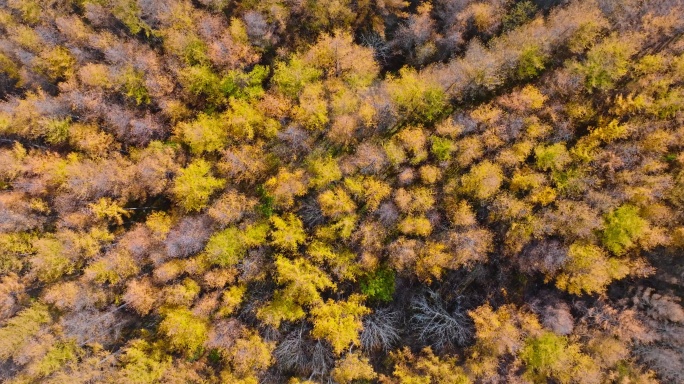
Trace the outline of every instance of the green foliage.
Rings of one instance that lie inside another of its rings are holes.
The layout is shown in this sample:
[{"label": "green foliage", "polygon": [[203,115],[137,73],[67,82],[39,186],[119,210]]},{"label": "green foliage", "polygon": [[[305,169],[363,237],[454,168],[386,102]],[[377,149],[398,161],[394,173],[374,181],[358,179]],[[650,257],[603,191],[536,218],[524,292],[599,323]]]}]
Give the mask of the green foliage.
[{"label": "green foliage", "polygon": [[520,55],[518,63],[515,70],[515,77],[522,80],[530,79],[540,75],[545,68],[545,65],[547,58],[537,45],[529,45],[525,47]]},{"label": "green foliage", "polygon": [[60,278],[64,275],[73,272],[75,268],[75,264],[73,260],[69,258],[61,241],[51,236],[47,236],[33,241],[32,246],[36,252],[31,261],[32,269],[37,275],[40,280],[46,282],[51,282]]},{"label": "green foliage", "polygon": [[361,292],[371,300],[375,300],[383,302],[388,302],[392,300],[395,289],[395,272],[391,269],[385,267],[381,267],[364,277],[360,282]]},{"label": "green foliage", "polygon": [[76,62],[74,58],[69,51],[69,50],[60,46],[44,52],[39,59],[38,65],[42,72],[51,79],[55,81],[63,80],[73,75]]},{"label": "green foliage", "polygon": [[21,233],[2,233],[0,236],[0,273],[4,275],[8,274],[11,272],[19,272],[25,264],[24,255],[34,252],[34,249],[32,245],[32,238],[29,234]]},{"label": "green foliage", "polygon": [[322,71],[312,66],[307,64],[300,57],[293,56],[288,63],[278,62],[275,64],[274,73],[272,79],[273,84],[285,95],[291,98],[297,98],[305,86],[314,82],[322,76]]},{"label": "green foliage", "polygon": [[71,125],[71,118],[66,118],[64,119],[52,119],[46,122],[45,127],[46,131],[45,135],[45,139],[48,143],[53,144],[57,144],[62,143],[68,140],[69,136],[69,129]]},{"label": "green foliage", "polygon": [[118,79],[118,81],[125,95],[126,96],[134,101],[138,105],[145,105],[150,103],[151,99],[148,91],[145,85],[145,74],[141,71],[137,70],[132,67],[127,67],[121,74]]},{"label": "green foliage", "polygon": [[329,121],[328,110],[328,106],[324,96],[324,86],[320,83],[307,84],[301,91],[299,98],[299,105],[293,108],[293,117],[302,125],[306,128],[314,131],[323,129]]},{"label": "green foliage", "polygon": [[252,104],[246,100],[231,98],[229,101],[230,109],[225,112],[222,118],[226,121],[228,132],[232,139],[236,141],[242,141],[254,139],[255,134],[260,133],[263,137],[270,138],[274,137],[279,128],[279,123],[275,120],[266,118],[259,109],[257,105]]},{"label": "green foliage", "polygon": [[535,382],[541,383],[554,379],[561,383],[567,383],[574,382],[577,377],[583,377],[587,378],[594,375],[597,368],[594,362],[587,356],[581,353],[578,344],[569,343],[566,337],[560,336],[546,330],[539,336],[527,339],[525,347],[520,352],[521,358],[527,367],[526,376]]},{"label": "green foliage", "polygon": [[[678,252],[684,248],[684,127],[684,46],[680,38],[684,9],[675,2],[628,1],[442,0],[437,1],[259,0],[0,0],[0,379],[14,384],[39,382],[166,383],[392,383],[451,384],[509,382],[551,383],[680,382],[681,342],[671,334],[682,316],[674,292]],[[607,294],[628,279],[635,288],[618,297]]]},{"label": "green foliage", "polygon": [[453,141],[449,139],[436,136],[432,136],[431,139],[431,151],[434,156],[440,161],[448,161],[451,159],[451,155],[456,149],[456,145]]},{"label": "green foliage", "polygon": [[219,75],[214,72],[210,66],[206,65],[195,65],[184,68],[181,73],[181,79],[186,90],[190,93],[196,96],[204,96],[207,102],[216,107],[224,104],[227,100],[227,96],[223,91]]},{"label": "green foliage", "polygon": [[648,226],[648,222],[640,217],[638,208],[631,205],[623,205],[606,215],[605,220],[605,227],[602,238],[604,246],[616,255],[621,255],[634,246],[636,240],[640,238]]},{"label": "green foliage", "polygon": [[216,265],[223,267],[233,266],[241,260],[246,251],[247,247],[243,240],[243,234],[238,228],[230,227],[211,236],[204,250],[210,263]]},{"label": "green foliage", "polygon": [[504,31],[510,31],[530,21],[536,12],[537,8],[533,1],[528,0],[524,0],[515,3],[515,5],[511,9],[503,18],[502,22]]},{"label": "green foliage", "polygon": [[219,189],[225,185],[225,180],[219,179],[211,176],[211,164],[202,159],[195,160],[185,168],[180,170],[174,181],[172,192],[175,198],[182,207],[187,211],[198,211],[204,208],[208,203],[211,196]]},{"label": "green foliage", "polygon": [[558,365],[565,359],[568,345],[567,339],[563,337],[547,331],[538,337],[528,339],[527,343],[521,352],[521,357],[526,364],[529,370],[543,377],[549,377],[551,372],[564,367]]},{"label": "green foliage", "polygon": [[0,72],[6,75],[10,78],[14,80],[19,80],[20,78],[19,67],[13,62],[11,58],[4,54],[0,53]]},{"label": "green foliage", "polygon": [[35,370],[37,375],[41,377],[46,377],[57,371],[64,368],[68,364],[75,361],[79,356],[79,350],[74,341],[70,341],[66,342],[59,342],[55,345],[51,347],[39,362]]},{"label": "green foliage", "polygon": [[613,88],[616,81],[628,73],[630,65],[629,59],[637,51],[637,39],[635,39],[611,37],[590,49],[584,62],[580,63],[575,63],[571,68],[584,77],[585,85],[588,91],[598,90],[603,91],[609,90]]},{"label": "green foliage", "polygon": [[548,146],[537,146],[534,151],[536,159],[536,164],[539,169],[544,170],[562,171],[564,168],[571,160],[569,153],[564,143],[558,143]]},{"label": "green foliage", "polygon": [[261,65],[257,65],[249,72],[245,72],[238,70],[231,70],[222,78],[219,85],[221,90],[225,95],[239,99],[258,99],[264,95],[263,83],[269,74],[269,67]]},{"label": "green foliage", "polygon": [[118,0],[113,4],[117,4],[112,8],[112,13],[126,26],[131,34],[136,35],[142,31],[146,37],[150,37],[153,32],[149,25],[141,19],[141,12],[136,1],[134,0]]}]

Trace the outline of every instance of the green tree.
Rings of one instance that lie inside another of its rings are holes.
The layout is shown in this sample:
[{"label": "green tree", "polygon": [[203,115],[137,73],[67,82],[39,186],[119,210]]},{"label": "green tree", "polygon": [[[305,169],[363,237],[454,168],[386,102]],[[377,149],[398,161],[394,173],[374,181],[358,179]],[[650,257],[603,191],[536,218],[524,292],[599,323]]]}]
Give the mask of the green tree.
[{"label": "green tree", "polygon": [[385,267],[381,267],[361,279],[360,285],[362,293],[367,296],[371,300],[375,300],[383,302],[388,302],[392,300],[395,289],[395,272],[391,269]]},{"label": "green tree", "polygon": [[539,75],[545,68],[545,62],[547,61],[547,57],[538,45],[532,44],[523,48],[518,61],[515,71],[515,77],[521,80],[525,80],[533,78]]},{"label": "green tree", "polygon": [[641,237],[648,226],[648,222],[644,219],[640,217],[638,208],[631,205],[623,205],[608,214],[605,218],[605,225],[602,238],[604,246],[616,255],[621,255],[634,246],[635,241]]},{"label": "green tree", "polygon": [[242,258],[247,250],[247,246],[244,242],[242,232],[238,229],[234,227],[230,227],[222,231],[218,232],[211,236],[204,250],[210,263],[216,265],[223,267],[228,267],[237,264]]},{"label": "green tree", "polygon": [[637,50],[639,46],[639,36],[633,36],[615,37],[611,37],[598,44],[591,48],[586,57],[585,61],[581,63],[575,63],[570,67],[584,77],[585,85],[589,91],[596,90],[605,91],[613,88],[616,81],[628,73],[630,66],[630,58]]},{"label": "green tree", "polygon": [[306,85],[314,82],[322,76],[322,71],[304,62],[301,58],[295,56],[290,59],[288,63],[280,62],[276,62],[272,81],[279,91],[289,97],[293,98],[297,98]]},{"label": "green tree", "polygon": [[562,171],[567,164],[571,161],[570,155],[564,143],[558,143],[548,146],[537,146],[534,151],[536,159],[536,164],[539,169],[544,170]]},{"label": "green tree", "polygon": [[554,379],[561,383],[582,382],[594,382],[599,373],[598,368],[591,358],[581,352],[578,344],[570,343],[566,337],[559,336],[548,330],[538,336],[529,338],[520,353],[520,357],[526,365],[526,376],[536,383],[545,383]]}]

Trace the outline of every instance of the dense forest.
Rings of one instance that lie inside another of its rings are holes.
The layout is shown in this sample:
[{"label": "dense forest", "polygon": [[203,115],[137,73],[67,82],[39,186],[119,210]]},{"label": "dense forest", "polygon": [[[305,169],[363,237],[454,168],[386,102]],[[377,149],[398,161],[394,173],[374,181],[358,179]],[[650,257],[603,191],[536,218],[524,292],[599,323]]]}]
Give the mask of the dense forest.
[{"label": "dense forest", "polygon": [[684,383],[684,125],[684,2],[677,0],[0,0],[0,383],[373,383],[396,384],[535,383]]}]

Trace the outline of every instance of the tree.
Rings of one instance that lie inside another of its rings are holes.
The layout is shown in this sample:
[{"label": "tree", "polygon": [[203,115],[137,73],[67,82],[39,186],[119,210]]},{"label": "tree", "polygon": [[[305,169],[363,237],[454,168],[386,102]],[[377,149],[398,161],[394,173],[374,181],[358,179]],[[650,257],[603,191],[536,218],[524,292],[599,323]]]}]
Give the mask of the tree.
[{"label": "tree", "polygon": [[562,171],[565,165],[567,165],[571,160],[570,156],[566,148],[564,143],[557,143],[547,147],[540,146],[536,147],[534,151],[536,158],[536,164],[539,169],[544,170]]},{"label": "tree", "polygon": [[296,251],[299,245],[304,243],[306,239],[306,234],[304,230],[302,221],[295,215],[291,213],[289,213],[283,217],[277,216],[271,216],[271,223],[274,229],[271,232],[271,243],[275,246],[285,250]]},{"label": "tree", "polygon": [[302,258],[298,258],[292,261],[282,256],[277,256],[275,262],[277,272],[276,279],[277,284],[286,285],[280,292],[283,297],[291,300],[300,305],[310,305],[317,304],[322,302],[319,292],[327,288],[336,288],[335,284],[331,281],[329,277],[318,268]]},{"label": "tree", "polygon": [[530,338],[526,341],[525,346],[520,352],[520,356],[527,366],[526,376],[536,382],[546,381],[550,379],[557,379],[560,383],[583,382],[592,382],[601,383],[601,378],[599,369],[589,356],[585,355],[581,352],[578,344],[568,342],[566,337],[557,335],[551,332],[547,331],[538,336]]},{"label": "tree", "polygon": [[444,384],[450,383],[455,384],[469,384],[471,381],[462,368],[457,365],[457,359],[454,357],[446,357],[443,359],[435,355],[431,348],[427,347],[422,350],[420,355],[417,358],[406,346],[402,349],[394,352],[390,355],[394,361],[394,366],[393,375],[399,379],[399,383],[414,384],[429,384],[431,383]]},{"label": "tree", "polygon": [[648,226],[648,222],[639,216],[639,212],[637,207],[630,205],[623,205],[608,214],[605,218],[605,226],[602,237],[603,243],[608,249],[616,255],[621,255],[634,246],[634,242],[640,238],[644,233]]},{"label": "tree", "polygon": [[265,182],[264,187],[268,194],[273,197],[276,205],[285,208],[290,208],[294,203],[294,198],[306,194],[307,190],[307,177],[303,169],[298,169],[292,172],[291,172],[284,168],[280,168],[276,176],[272,177]]},{"label": "tree", "polygon": [[336,366],[331,373],[332,378],[338,383],[345,384],[351,383],[356,380],[374,380],[377,376],[367,358],[362,356],[358,353],[349,353],[342,359],[337,362]]},{"label": "tree", "polygon": [[341,78],[346,84],[352,88],[364,88],[369,86],[376,78],[379,72],[379,68],[374,59],[373,52],[371,48],[354,44],[352,34],[346,31],[335,30],[333,35],[325,34],[319,37],[317,43],[309,49],[305,57],[309,63],[321,69],[327,78]]},{"label": "tree", "polygon": [[561,272],[556,279],[556,286],[571,293],[579,295],[583,293],[601,293],[605,291],[606,286],[614,280],[624,278],[629,272],[629,266],[618,259],[607,257],[601,248],[592,244],[573,243],[570,247],[568,253],[569,260],[563,267]]},{"label": "tree", "polygon": [[232,373],[239,378],[245,379],[255,377],[268,368],[273,363],[272,352],[275,347],[275,343],[265,341],[259,336],[257,332],[250,331],[245,335],[237,339],[232,347],[226,351],[226,356],[229,361],[232,368]]},{"label": "tree", "polygon": [[344,189],[338,187],[334,189],[325,191],[318,196],[318,201],[322,211],[325,216],[335,219],[349,214],[353,214],[356,210],[356,205],[354,202],[345,191]]},{"label": "tree", "polygon": [[314,307],[310,312],[314,326],[312,331],[312,335],[317,338],[325,338],[332,346],[334,352],[338,355],[351,344],[356,345],[360,345],[359,334],[363,327],[361,316],[372,312],[362,304],[363,296],[354,294],[345,301],[334,301],[330,299],[326,302]]},{"label": "tree", "polygon": [[174,130],[181,140],[189,146],[191,151],[195,154],[217,151],[222,149],[228,144],[229,140],[226,120],[220,116],[210,115],[201,112],[195,121],[189,122],[182,122],[176,125]]},{"label": "tree", "polygon": [[180,170],[174,181],[174,185],[172,189],[173,196],[186,211],[198,211],[207,206],[212,195],[219,189],[225,185],[225,180],[213,177],[211,174],[211,164],[202,159],[196,159],[185,168]]},{"label": "tree", "polygon": [[326,127],[329,121],[328,110],[328,105],[324,95],[325,89],[321,83],[313,83],[305,85],[299,95],[299,104],[292,109],[293,118],[305,128],[312,131],[319,131]]},{"label": "tree", "polygon": [[124,383],[155,383],[159,381],[167,370],[171,368],[172,362],[172,358],[142,339],[134,339],[127,344],[123,349],[123,353],[120,360],[122,364],[122,369],[118,371],[116,377]]},{"label": "tree", "polygon": [[504,305],[494,310],[488,303],[468,312],[469,316],[473,319],[476,331],[476,342],[466,364],[476,377],[491,377],[496,375],[496,371],[499,364],[498,360],[503,354],[518,354],[524,346],[524,341],[528,336],[538,334],[542,329],[535,315],[523,311],[510,304]]},{"label": "tree", "polygon": [[232,189],[227,191],[216,200],[207,210],[207,214],[221,225],[225,226],[239,222],[243,217],[248,216],[257,204],[256,200],[240,193],[237,191]]},{"label": "tree", "polygon": [[370,300],[375,300],[383,302],[388,302],[392,300],[395,289],[395,274],[393,270],[385,267],[381,267],[364,277],[360,283],[362,293]]},{"label": "tree", "polygon": [[51,316],[46,305],[39,303],[34,303],[29,307],[22,310],[18,314],[7,321],[7,322],[0,330],[0,359],[5,361],[12,357],[40,331],[42,327],[51,322]]},{"label": "tree", "polygon": [[392,76],[387,84],[389,95],[398,108],[406,115],[406,120],[421,123],[432,123],[442,116],[447,105],[447,98],[445,92],[440,86],[430,79],[420,75],[416,70],[405,67],[399,71],[399,77],[395,78]]},{"label": "tree", "polygon": [[323,156],[310,159],[308,162],[308,168],[312,176],[309,180],[309,184],[315,188],[322,188],[333,182],[340,180],[342,177],[342,173],[338,165],[337,160],[331,157],[327,157]]},{"label": "tree", "polygon": [[615,82],[625,75],[629,69],[629,59],[638,49],[641,42],[640,36],[631,35],[631,36],[621,38],[614,36],[608,38],[596,45],[587,53],[587,57],[585,61],[581,63],[573,63],[571,68],[584,77],[585,87],[591,92],[594,88],[600,91],[604,91],[612,89]]},{"label": "tree", "polygon": [[196,357],[202,353],[204,343],[207,339],[208,335],[208,326],[205,320],[197,317],[189,309],[183,308],[169,309],[164,315],[164,318],[159,325],[159,330],[166,338],[171,349],[180,353],[189,358]]},{"label": "tree", "polygon": [[209,262],[214,265],[222,267],[227,267],[235,265],[244,257],[247,247],[243,239],[243,235],[241,231],[234,227],[230,227],[222,231],[216,233],[210,237],[204,250]]},{"label": "tree", "polygon": [[468,173],[461,177],[461,189],[467,194],[481,200],[488,199],[497,193],[503,181],[503,173],[500,166],[492,163],[488,160],[485,160],[472,167]]},{"label": "tree", "polygon": [[307,63],[299,57],[293,56],[288,63],[280,62],[276,62],[272,81],[279,91],[291,98],[296,98],[306,85],[314,82],[322,76],[322,71]]},{"label": "tree", "polygon": [[439,351],[449,350],[458,345],[464,345],[468,342],[472,335],[472,328],[468,318],[462,310],[457,307],[452,310],[448,310],[445,303],[440,295],[436,292],[429,290],[426,293],[417,295],[411,302],[411,307],[413,314],[410,319],[411,325],[415,327],[419,338],[423,342],[428,343]]},{"label": "tree", "polygon": [[133,309],[141,315],[146,315],[153,309],[157,299],[157,291],[148,279],[144,279],[140,280],[131,280],[127,285],[126,291],[123,297],[124,301],[130,305]]}]

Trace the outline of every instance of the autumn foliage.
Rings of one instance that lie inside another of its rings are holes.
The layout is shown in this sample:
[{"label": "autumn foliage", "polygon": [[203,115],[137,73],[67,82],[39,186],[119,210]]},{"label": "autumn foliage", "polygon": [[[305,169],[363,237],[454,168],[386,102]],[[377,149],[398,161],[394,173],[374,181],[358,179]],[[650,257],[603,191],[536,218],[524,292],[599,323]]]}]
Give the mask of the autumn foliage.
[{"label": "autumn foliage", "polygon": [[651,383],[684,383],[684,130],[684,8],[679,1],[597,0],[388,0],[382,1],[314,0],[9,0],[0,2],[0,382],[15,383]]}]

